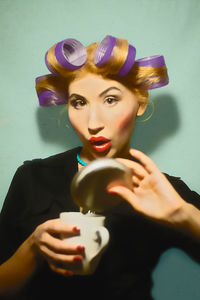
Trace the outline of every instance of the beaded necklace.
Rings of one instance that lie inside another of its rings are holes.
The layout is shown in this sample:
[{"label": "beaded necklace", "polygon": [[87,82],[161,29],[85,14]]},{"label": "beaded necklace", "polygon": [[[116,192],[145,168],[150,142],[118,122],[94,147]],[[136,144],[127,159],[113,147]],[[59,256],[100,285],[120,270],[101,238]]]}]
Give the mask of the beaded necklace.
[{"label": "beaded necklace", "polygon": [[79,155],[78,153],[77,156],[77,160],[82,166],[86,166],[88,164],[82,160]]}]

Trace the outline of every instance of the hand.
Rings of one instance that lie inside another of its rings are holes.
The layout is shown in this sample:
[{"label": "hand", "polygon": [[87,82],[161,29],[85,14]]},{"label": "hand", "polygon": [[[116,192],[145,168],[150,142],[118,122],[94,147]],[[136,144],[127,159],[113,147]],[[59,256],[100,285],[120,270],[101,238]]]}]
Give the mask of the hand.
[{"label": "hand", "polygon": [[130,160],[124,159],[116,159],[131,169],[132,173],[133,189],[131,190],[125,187],[121,186],[116,186],[109,189],[108,192],[117,194],[119,195],[131,204],[134,209],[143,214],[147,216],[156,220],[166,222],[172,224],[181,222],[182,214],[182,208],[186,203],[175,190],[169,182],[163,173],[162,174],[152,160],[143,153],[135,149],[131,149],[130,154],[140,162],[138,163]]},{"label": "hand", "polygon": [[60,234],[64,234],[69,237],[80,234],[80,230],[75,226],[68,225],[64,224],[58,219],[54,219],[45,222],[37,227],[31,236],[32,242],[37,253],[41,256],[47,261],[49,265],[52,270],[63,275],[73,275],[72,271],[74,264],[80,263],[83,257],[84,251],[84,247],[81,245],[73,245],[69,244],[65,241],[61,240]]}]

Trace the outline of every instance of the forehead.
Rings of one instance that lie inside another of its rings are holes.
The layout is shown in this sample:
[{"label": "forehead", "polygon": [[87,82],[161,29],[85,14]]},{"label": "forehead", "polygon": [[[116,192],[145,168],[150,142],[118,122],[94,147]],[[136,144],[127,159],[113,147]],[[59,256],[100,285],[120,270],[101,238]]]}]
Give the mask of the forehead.
[{"label": "forehead", "polygon": [[123,92],[127,90],[128,92],[128,89],[123,85],[119,82],[115,80],[112,80],[104,78],[100,75],[93,74],[89,74],[81,78],[78,78],[71,82],[69,86],[69,95],[76,93],[86,96],[89,94],[95,94],[93,95],[99,94],[103,91],[111,87],[115,87],[119,89]]}]

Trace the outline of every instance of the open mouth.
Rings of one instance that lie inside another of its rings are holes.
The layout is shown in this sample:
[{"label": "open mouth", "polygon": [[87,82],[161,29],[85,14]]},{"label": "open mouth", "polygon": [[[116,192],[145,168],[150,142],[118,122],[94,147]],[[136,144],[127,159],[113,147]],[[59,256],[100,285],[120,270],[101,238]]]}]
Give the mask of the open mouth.
[{"label": "open mouth", "polygon": [[93,145],[100,146],[101,145],[103,145],[108,142],[106,141],[97,141],[95,142],[95,141],[90,143]]},{"label": "open mouth", "polygon": [[90,140],[90,142],[92,146],[96,151],[101,152],[102,152],[110,148],[111,144],[111,141],[103,137],[92,137]]}]

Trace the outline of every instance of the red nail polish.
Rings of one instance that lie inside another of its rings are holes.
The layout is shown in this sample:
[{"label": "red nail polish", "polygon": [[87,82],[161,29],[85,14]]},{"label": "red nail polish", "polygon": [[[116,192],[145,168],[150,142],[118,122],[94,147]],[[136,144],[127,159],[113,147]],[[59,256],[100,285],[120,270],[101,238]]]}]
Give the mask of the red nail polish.
[{"label": "red nail polish", "polygon": [[85,249],[85,247],[80,245],[78,247],[77,245],[77,250],[80,251],[84,251]]},{"label": "red nail polish", "polygon": [[117,195],[118,194],[114,191],[108,191],[109,194],[113,194]]},{"label": "red nail polish", "polygon": [[80,232],[80,228],[79,228],[76,226],[74,226],[73,229],[73,231],[78,232]]},{"label": "red nail polish", "polygon": [[75,262],[81,262],[82,261],[82,257],[80,256],[75,256],[73,260]]},{"label": "red nail polish", "polygon": [[65,273],[65,275],[71,276],[75,274],[71,271],[69,270],[66,270]]}]

